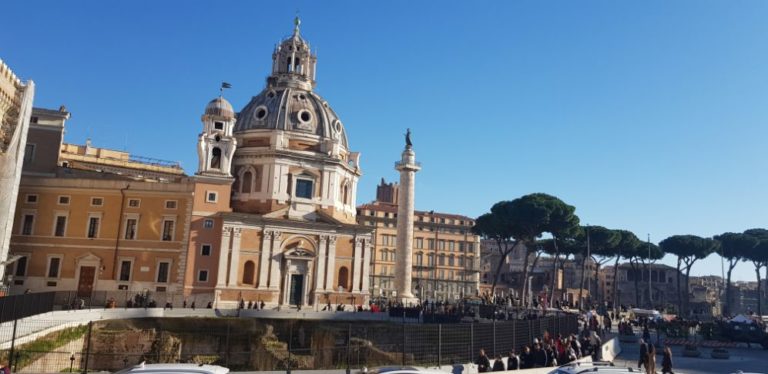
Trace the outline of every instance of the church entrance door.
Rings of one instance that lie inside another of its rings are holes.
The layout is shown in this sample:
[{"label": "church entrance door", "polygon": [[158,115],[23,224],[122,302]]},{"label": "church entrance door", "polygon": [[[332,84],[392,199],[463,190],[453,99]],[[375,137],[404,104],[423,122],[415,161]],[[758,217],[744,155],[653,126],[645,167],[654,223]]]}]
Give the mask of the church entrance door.
[{"label": "church entrance door", "polygon": [[303,291],[304,281],[304,274],[291,274],[290,283],[290,288],[289,305],[300,305],[302,302]]}]

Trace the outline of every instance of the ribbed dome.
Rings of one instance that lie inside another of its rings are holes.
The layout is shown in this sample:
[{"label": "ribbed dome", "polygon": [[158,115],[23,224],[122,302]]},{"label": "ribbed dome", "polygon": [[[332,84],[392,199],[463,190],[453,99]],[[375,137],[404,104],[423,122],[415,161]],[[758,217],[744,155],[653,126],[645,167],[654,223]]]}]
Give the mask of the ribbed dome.
[{"label": "ribbed dome", "polygon": [[208,103],[205,109],[204,115],[219,117],[230,119],[235,118],[235,114],[232,105],[225,99],[221,97],[216,98]]},{"label": "ribbed dome", "polygon": [[265,90],[253,98],[238,115],[234,133],[240,133],[251,130],[282,130],[316,135],[322,138],[339,139],[344,147],[348,148],[347,138],[343,125],[336,114],[330,107],[327,102],[314,92],[298,88],[274,87]]}]

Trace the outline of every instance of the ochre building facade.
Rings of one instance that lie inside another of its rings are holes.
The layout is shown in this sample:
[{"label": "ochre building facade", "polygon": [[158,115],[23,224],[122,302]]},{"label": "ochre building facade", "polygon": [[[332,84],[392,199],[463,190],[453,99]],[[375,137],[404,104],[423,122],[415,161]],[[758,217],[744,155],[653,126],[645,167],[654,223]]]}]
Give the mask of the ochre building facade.
[{"label": "ochre building facade", "polygon": [[[442,213],[431,211],[415,211],[414,216],[412,276],[412,294],[421,300],[440,301],[454,301],[461,298],[477,296],[480,284],[480,238],[472,233],[471,229],[474,225],[474,219],[462,215]],[[358,206],[358,222],[362,225],[373,228],[375,240],[370,264],[372,281],[371,292],[374,297],[391,298],[395,297],[395,272],[397,232],[397,221],[399,186],[395,183],[386,183],[383,179],[377,189],[376,201]]]},{"label": "ochre building facade", "polygon": [[239,113],[221,96],[206,104],[196,148],[199,160],[196,175],[186,176],[178,165],[133,156],[123,152],[63,143],[63,132],[68,113],[38,109],[36,136],[40,151],[34,161],[25,165],[22,192],[25,199],[19,201],[11,251],[24,258],[10,270],[16,274],[15,291],[77,290],[83,298],[99,291],[114,292],[119,303],[134,293],[176,295],[168,301],[196,301],[199,307],[209,301],[217,307],[233,307],[240,303],[261,302],[270,305],[323,307],[326,303],[365,304],[370,296],[370,264],[372,260],[372,228],[357,224],[355,205],[358,181],[361,175],[360,154],[351,150],[344,125],[325,99],[315,93],[317,59],[308,42],[300,36],[298,21],[292,35],[278,45],[272,54],[273,66],[265,86]]}]

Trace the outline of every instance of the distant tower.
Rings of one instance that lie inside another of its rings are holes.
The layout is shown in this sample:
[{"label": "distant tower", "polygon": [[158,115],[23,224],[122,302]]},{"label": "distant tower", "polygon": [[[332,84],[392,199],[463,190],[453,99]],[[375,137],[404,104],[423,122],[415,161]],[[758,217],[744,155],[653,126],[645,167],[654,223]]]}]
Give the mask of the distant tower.
[{"label": "distant tower", "polygon": [[396,168],[400,173],[400,178],[398,202],[396,264],[395,286],[398,300],[405,304],[416,300],[411,291],[412,279],[413,236],[414,216],[415,173],[422,168],[415,160],[415,153],[412,148],[410,137],[410,129],[406,136],[406,146],[400,161],[396,163]]},{"label": "distant tower", "polygon": [[229,102],[220,96],[208,103],[201,119],[203,123],[203,131],[199,136],[198,150],[199,162],[197,175],[225,177],[232,177],[231,166],[232,158],[238,143],[232,133],[236,120],[233,108]]}]

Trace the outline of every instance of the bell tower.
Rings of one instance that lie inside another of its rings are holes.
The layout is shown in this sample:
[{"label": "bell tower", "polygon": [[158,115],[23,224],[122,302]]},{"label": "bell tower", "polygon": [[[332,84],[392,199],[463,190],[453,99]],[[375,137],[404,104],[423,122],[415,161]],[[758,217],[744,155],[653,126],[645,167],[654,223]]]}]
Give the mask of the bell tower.
[{"label": "bell tower", "polygon": [[224,177],[232,177],[231,165],[237,142],[233,134],[233,128],[236,121],[234,111],[230,103],[220,96],[209,102],[201,119],[203,123],[203,132],[199,135],[198,150],[199,161],[197,175]]}]

